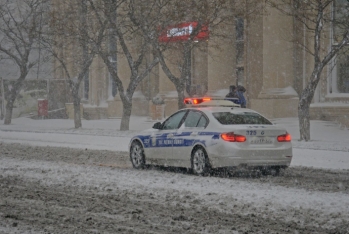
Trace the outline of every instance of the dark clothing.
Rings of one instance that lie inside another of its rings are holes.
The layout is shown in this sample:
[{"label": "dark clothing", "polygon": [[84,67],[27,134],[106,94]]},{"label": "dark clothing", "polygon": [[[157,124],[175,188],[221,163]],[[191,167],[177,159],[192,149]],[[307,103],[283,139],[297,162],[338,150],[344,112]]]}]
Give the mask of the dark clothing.
[{"label": "dark clothing", "polygon": [[246,90],[244,86],[239,85],[237,89],[239,90],[237,91],[246,92]]},{"label": "dark clothing", "polygon": [[245,97],[244,98],[244,93],[246,90],[244,87],[239,85],[237,89],[237,94],[240,101],[241,106],[242,108],[246,108],[247,103]]},{"label": "dark clothing", "polygon": [[225,96],[228,98],[238,98],[239,100],[239,102],[242,108],[246,108],[246,100],[244,96],[244,92],[246,92],[246,89],[242,86],[240,85],[239,84],[237,88],[235,85],[231,85],[229,88],[229,93]]},{"label": "dark clothing", "polygon": [[233,92],[229,92],[226,96],[226,97],[231,98],[239,98],[237,92],[235,91]]},{"label": "dark clothing", "polygon": [[231,85],[229,88],[229,92],[226,96],[226,97],[233,98],[238,98],[238,96],[237,92],[236,87],[235,85]]},{"label": "dark clothing", "polygon": [[238,91],[237,94],[240,101],[240,104],[242,108],[246,108],[246,103],[247,105],[246,100],[244,96],[242,91]]}]

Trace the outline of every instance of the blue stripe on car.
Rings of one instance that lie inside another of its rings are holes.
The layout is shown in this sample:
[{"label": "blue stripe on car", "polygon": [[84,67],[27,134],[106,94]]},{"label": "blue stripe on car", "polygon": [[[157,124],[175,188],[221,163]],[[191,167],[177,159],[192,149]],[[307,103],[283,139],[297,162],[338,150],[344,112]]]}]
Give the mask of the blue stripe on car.
[{"label": "blue stripe on car", "polygon": [[[159,135],[154,136],[148,135],[140,135],[133,137],[131,143],[134,139],[138,138],[143,142],[144,148],[163,147],[185,147],[193,145],[199,142],[206,146],[206,140],[198,139],[177,139],[181,137],[186,137],[190,136],[193,132],[183,132],[181,133],[175,133],[173,138],[169,139],[168,140],[167,135],[172,133],[166,133]],[[198,137],[199,136],[212,136],[212,139],[219,139],[220,133],[218,132],[197,132]],[[157,139],[152,139],[155,138]]]}]

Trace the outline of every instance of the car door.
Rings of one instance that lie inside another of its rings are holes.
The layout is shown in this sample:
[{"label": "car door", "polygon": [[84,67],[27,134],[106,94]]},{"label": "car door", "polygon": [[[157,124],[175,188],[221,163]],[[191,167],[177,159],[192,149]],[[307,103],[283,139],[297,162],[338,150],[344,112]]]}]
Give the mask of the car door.
[{"label": "car door", "polygon": [[189,110],[182,125],[176,132],[173,139],[173,157],[176,162],[176,166],[181,166],[186,167],[190,166],[190,161],[191,151],[194,143],[201,140],[200,132],[204,130],[208,123],[208,119],[201,111],[195,110]]},{"label": "car door", "polygon": [[174,135],[178,129],[182,122],[182,120],[186,113],[186,110],[177,112],[164,121],[160,130],[153,133],[150,137],[150,144],[151,148],[150,154],[147,158],[157,164],[160,164],[170,166],[172,165],[171,161],[173,160],[173,148],[172,150],[173,143],[173,139]]}]

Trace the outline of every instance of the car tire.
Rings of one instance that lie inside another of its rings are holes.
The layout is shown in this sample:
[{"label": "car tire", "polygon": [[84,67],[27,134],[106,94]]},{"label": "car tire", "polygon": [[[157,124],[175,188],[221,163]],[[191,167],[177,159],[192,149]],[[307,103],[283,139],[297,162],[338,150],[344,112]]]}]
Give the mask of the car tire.
[{"label": "car tire", "polygon": [[192,173],[196,175],[198,175],[205,176],[209,174],[211,167],[209,161],[208,156],[204,148],[200,146],[198,146],[193,149],[191,157],[191,165]]},{"label": "car tire", "polygon": [[143,169],[145,166],[145,157],[144,150],[142,144],[138,141],[133,141],[130,148],[130,159],[132,164],[135,169]]}]

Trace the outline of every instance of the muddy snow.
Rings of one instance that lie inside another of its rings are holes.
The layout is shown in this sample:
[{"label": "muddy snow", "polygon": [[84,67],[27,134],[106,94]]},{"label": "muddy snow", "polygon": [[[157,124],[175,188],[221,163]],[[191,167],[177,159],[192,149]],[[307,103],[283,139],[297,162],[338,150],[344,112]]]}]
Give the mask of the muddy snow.
[{"label": "muddy snow", "polygon": [[219,171],[208,177],[193,176],[185,170],[180,170],[161,168],[150,168],[143,170],[132,169],[126,152],[119,152],[64,148],[38,147],[0,143],[1,150],[0,163],[0,233],[236,233],[349,233],[349,170],[327,170],[293,167],[283,171],[279,177],[265,176],[253,176],[249,173],[229,174]]}]

